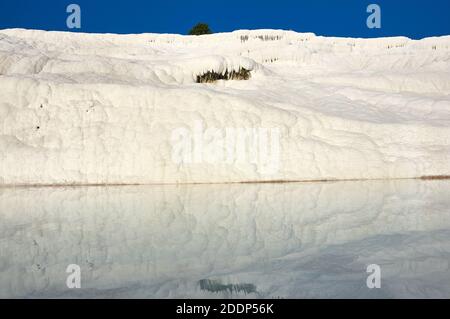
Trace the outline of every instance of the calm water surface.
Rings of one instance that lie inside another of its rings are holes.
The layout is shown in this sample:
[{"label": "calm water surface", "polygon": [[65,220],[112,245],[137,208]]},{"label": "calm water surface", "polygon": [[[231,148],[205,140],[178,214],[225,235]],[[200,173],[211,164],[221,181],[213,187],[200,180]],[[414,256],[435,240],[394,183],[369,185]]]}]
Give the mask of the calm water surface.
[{"label": "calm water surface", "polygon": [[[422,297],[450,298],[450,181],[431,181],[403,180],[399,181],[222,185],[84,187],[0,188],[0,297],[5,298],[122,298],[133,297],[156,298],[320,298],[401,298]],[[68,264],[78,264],[81,270],[81,289],[69,289],[66,284]],[[366,284],[369,264],[378,264],[381,270],[381,288],[369,289]]]}]

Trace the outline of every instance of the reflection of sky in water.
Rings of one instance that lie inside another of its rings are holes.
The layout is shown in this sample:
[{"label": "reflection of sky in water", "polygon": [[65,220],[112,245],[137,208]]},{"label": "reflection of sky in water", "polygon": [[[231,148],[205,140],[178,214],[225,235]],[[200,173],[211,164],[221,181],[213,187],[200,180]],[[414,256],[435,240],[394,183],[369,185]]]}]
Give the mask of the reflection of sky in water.
[{"label": "reflection of sky in water", "polygon": [[[101,187],[57,188],[0,188],[0,297],[248,297],[252,298],[351,297],[450,297],[450,181],[430,181],[405,180],[392,182],[382,181],[318,183]],[[81,289],[71,291],[65,286],[68,264],[79,264],[82,272]],[[366,267],[370,264],[381,265],[381,289],[368,289],[366,285]]]}]

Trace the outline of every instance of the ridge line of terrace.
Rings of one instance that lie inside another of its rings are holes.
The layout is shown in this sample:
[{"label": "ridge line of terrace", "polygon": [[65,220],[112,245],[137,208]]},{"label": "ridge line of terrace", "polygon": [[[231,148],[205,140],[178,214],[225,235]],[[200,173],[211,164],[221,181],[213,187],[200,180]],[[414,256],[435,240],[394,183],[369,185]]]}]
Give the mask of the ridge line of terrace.
[{"label": "ridge line of terrace", "polygon": [[151,183],[33,183],[27,184],[23,183],[17,184],[0,184],[0,189],[9,188],[38,188],[65,187],[69,188],[76,187],[110,187],[133,186],[165,186],[204,185],[215,185],[238,184],[277,184],[300,183],[322,183],[345,182],[376,181],[414,180],[430,181],[431,180],[450,180],[450,175],[429,175],[431,176],[388,178],[362,178],[334,179],[330,178],[318,179],[279,180],[263,180],[257,181],[257,180],[221,182],[187,182],[177,183],[173,182],[169,183],[163,183],[159,182]]}]

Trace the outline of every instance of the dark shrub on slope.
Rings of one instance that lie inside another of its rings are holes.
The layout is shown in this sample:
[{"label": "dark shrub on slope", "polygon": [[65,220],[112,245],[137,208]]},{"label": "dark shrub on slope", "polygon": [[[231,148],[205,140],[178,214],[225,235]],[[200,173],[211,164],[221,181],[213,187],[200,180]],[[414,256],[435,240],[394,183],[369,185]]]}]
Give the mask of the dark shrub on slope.
[{"label": "dark shrub on slope", "polygon": [[189,31],[189,35],[196,35],[211,34],[212,32],[208,25],[208,24],[203,23],[199,23],[196,25]]}]

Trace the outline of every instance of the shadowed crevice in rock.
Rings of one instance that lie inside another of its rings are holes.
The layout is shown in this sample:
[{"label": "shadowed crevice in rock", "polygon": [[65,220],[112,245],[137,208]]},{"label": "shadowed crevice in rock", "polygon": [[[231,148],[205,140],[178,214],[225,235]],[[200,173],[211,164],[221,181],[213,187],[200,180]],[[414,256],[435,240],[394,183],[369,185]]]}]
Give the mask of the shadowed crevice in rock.
[{"label": "shadowed crevice in rock", "polygon": [[223,73],[218,73],[213,71],[209,71],[200,75],[197,75],[196,80],[197,83],[212,83],[217,81],[218,80],[246,80],[250,79],[251,75],[250,70],[248,70],[244,68],[239,68],[238,72],[234,70],[230,71],[227,70]]}]

